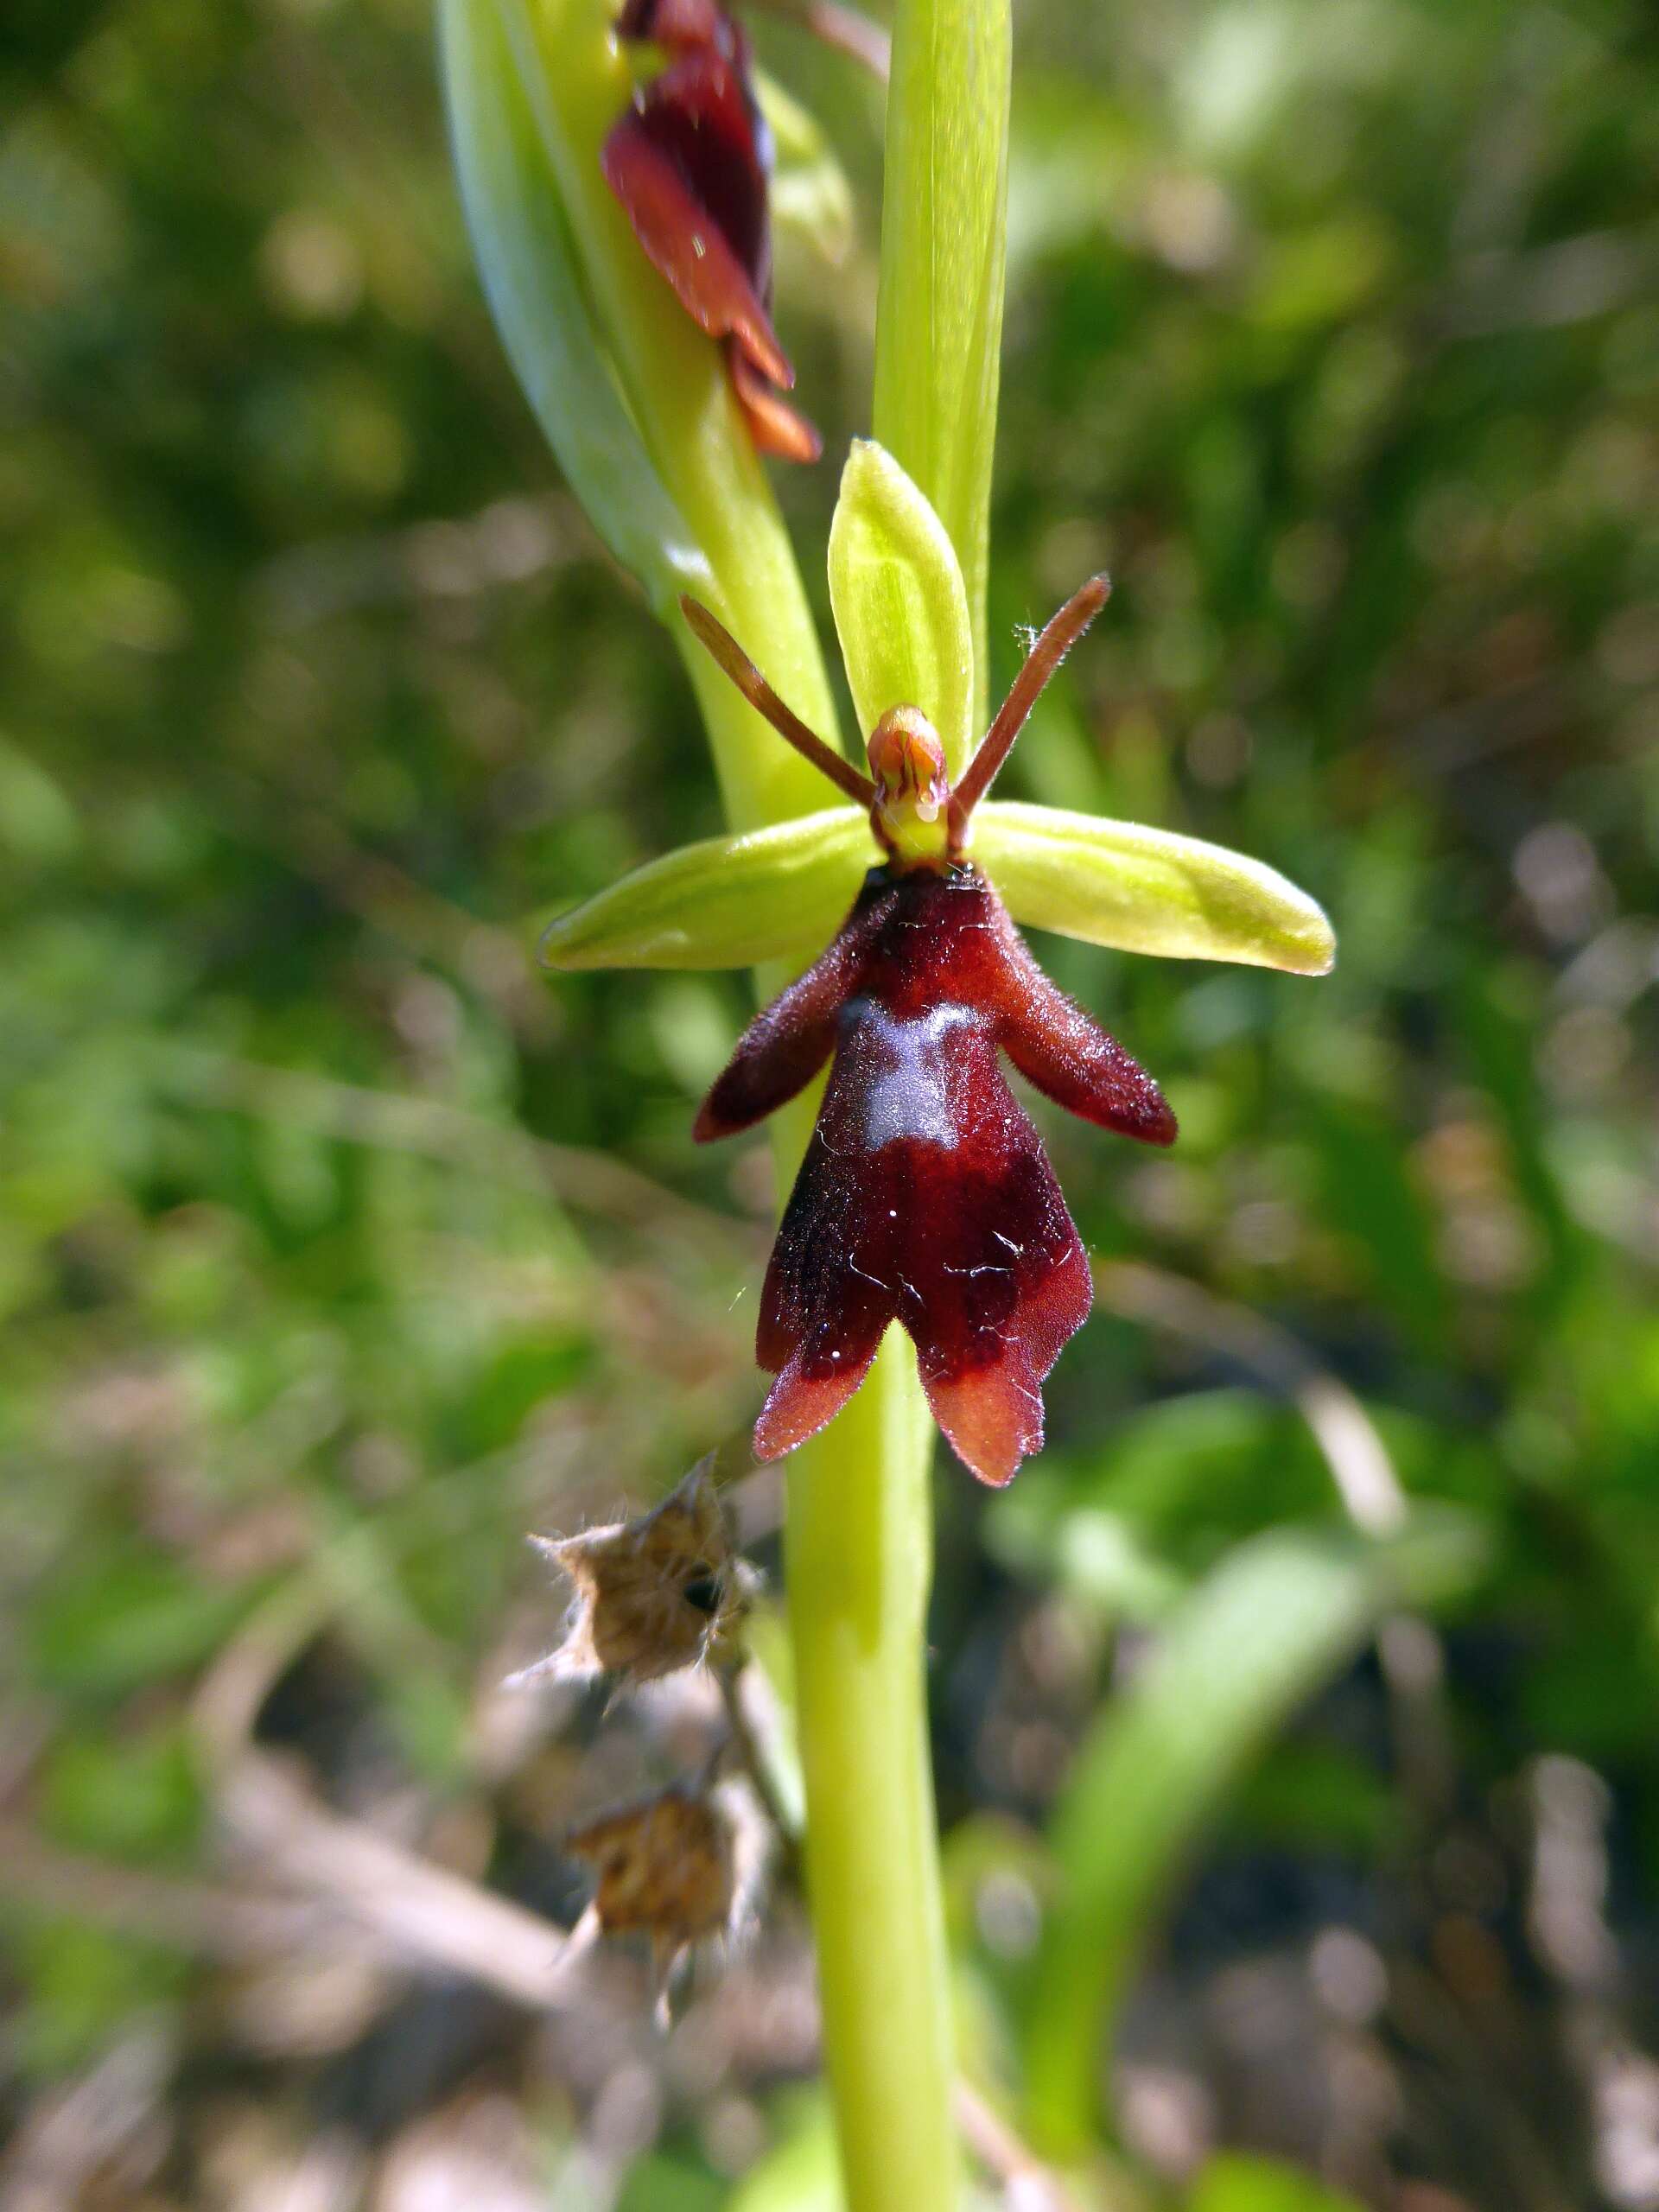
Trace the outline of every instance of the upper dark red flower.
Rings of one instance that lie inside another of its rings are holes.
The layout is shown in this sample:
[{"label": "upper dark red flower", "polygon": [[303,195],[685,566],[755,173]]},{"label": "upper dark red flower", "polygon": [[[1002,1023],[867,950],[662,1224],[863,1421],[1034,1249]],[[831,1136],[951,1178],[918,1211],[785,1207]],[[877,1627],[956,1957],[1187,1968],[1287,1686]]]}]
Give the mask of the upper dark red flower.
[{"label": "upper dark red flower", "polygon": [[816,461],[822,448],[817,431],[779,396],[794,384],[794,372],[771,325],[772,261],[767,193],[772,158],[770,136],[754,97],[748,41],[734,19],[714,0],[628,0],[616,25],[619,37],[662,45],[672,56],[660,74],[642,88],[604,142],[601,168],[649,257],[702,329],[724,343],[731,379],[758,447],[792,460]]}]

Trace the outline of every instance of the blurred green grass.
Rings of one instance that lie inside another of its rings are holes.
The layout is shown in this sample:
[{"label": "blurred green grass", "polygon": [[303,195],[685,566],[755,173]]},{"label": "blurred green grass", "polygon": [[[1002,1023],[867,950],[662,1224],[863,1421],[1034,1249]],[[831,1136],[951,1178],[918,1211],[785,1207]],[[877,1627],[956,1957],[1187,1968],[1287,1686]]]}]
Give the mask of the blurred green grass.
[{"label": "blurred green grass", "polygon": [[[182,1880],[215,1863],[189,1700],[234,1636],[297,1588],[312,1594],[334,1659],[289,1692],[291,1734],[327,1766],[336,1697],[356,1747],[334,1780],[488,1832],[474,1871],[503,1871],[557,1821],[509,1811],[480,1727],[489,1683],[552,1622],[519,1537],[652,1492],[752,1413],[749,1335],[766,1195],[759,1156],[693,1155],[690,1115],[744,1011],[740,978],[535,977],[530,920],[715,820],[713,789],[674,659],[556,482],[477,298],[447,170],[425,10],[413,0],[128,0],[16,14],[0,55],[0,1299],[4,1821],[57,1852]],[[1166,1160],[1050,1125],[1084,1236],[1272,1319],[1363,1400],[1412,1497],[1459,1508],[1482,1562],[1441,1607],[1455,1778],[1425,1835],[1402,1762],[1329,1700],[1265,1763],[1211,1847],[1211,1886],[1272,1842],[1303,1875],[1290,1905],[1237,1907],[1236,1942],[1288,1942],[1341,1865],[1345,1911],[1430,1957],[1448,1913],[1485,1925],[1529,2008],[1516,1794],[1544,1754],[1605,1777],[1617,1954],[1631,1977],[1652,1955],[1659,1834],[1659,1190],[1653,1116],[1659,864],[1659,29],[1643,6],[1204,0],[1141,14],[1033,0],[1020,18],[1008,322],[991,586],[995,691],[1017,664],[1019,629],[1103,564],[1117,594],[1010,770],[1009,793],[1155,819],[1262,855],[1325,900],[1342,958],[1322,983],[1042,950],[1168,1086],[1185,1134]],[[1335,1516],[1319,1454],[1225,1349],[1100,1315],[1053,1378],[1051,1451],[992,1511],[944,1470],[937,1657],[943,1802],[952,1826],[1042,1815],[1135,1624],[1270,1522]],[[213,2101],[264,2083],[304,2140],[319,2056],[210,2058],[223,1967],[22,1878],[9,1885],[0,2101],[19,2124],[143,2022],[166,2022],[175,2127],[148,2204],[193,2202]],[[765,26],[769,60],[822,106],[862,194],[860,245],[834,287],[785,249],[780,314],[830,451],[865,424],[878,142],[868,88],[785,26]],[[1493,2207],[1534,2201],[1435,2100],[1529,2103],[1475,2022],[1475,2062],[1406,2046],[1402,2168]],[[652,2202],[699,2202],[755,2145],[719,2112],[756,2092],[742,2069],[670,2097],[687,2133]],[[1620,2198],[1591,2143],[1593,2092],[1557,2050],[1535,2122],[1573,2202]],[[581,2136],[580,2077],[520,2056],[513,2071],[543,2145]],[[782,480],[819,609],[832,469]],[[1444,1851],[1473,1834],[1509,1866],[1501,1901],[1465,1909]],[[1198,2205],[1266,2204],[1243,2164],[1202,2185]],[[1246,2100],[1222,2139],[1287,2148]]]}]

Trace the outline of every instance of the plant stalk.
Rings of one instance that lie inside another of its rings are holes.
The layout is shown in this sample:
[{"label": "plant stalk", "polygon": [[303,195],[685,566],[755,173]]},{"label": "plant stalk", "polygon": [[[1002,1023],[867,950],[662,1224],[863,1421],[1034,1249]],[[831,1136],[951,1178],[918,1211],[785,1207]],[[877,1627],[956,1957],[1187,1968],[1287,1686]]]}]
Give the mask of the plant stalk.
[{"label": "plant stalk", "polygon": [[893,1330],[861,1389],[831,1427],[794,1454],[789,1465],[785,1556],[798,1731],[807,1800],[806,1866],[818,1961],[826,2070],[833,2101],[848,2212],[957,2212],[961,2189],[951,2101],[954,2054],[924,1675],[925,1616],[931,1568],[931,1428],[910,1344]]},{"label": "plant stalk", "polygon": [[[766,475],[750,444],[720,359],[647,264],[600,173],[601,141],[632,93],[631,66],[611,35],[611,0],[445,0],[457,99],[510,50],[523,93],[510,92],[509,137],[467,136],[478,206],[498,217],[493,263],[532,393],[576,481],[586,467],[598,505],[688,659],[732,826],[747,830],[822,805],[820,779],[779,741],[691,639],[676,603],[684,588],[707,601],[795,712],[828,738],[836,721],[805,595]],[[805,1856],[823,2000],[824,2060],[840,2145],[846,2212],[958,2212],[961,2184],[952,2108],[955,2063],[923,1667],[931,1554],[931,1429],[910,1345],[893,1332],[850,1406],[789,1464],[786,1566],[807,1815]],[[928,494],[951,537],[967,582],[982,696],[986,537],[1001,309],[1009,35],[1007,0],[899,0],[888,114],[874,430]],[[537,267],[558,276],[570,328],[586,318],[602,337],[621,407],[598,391],[588,424],[563,420],[569,378],[532,340],[548,325]],[[779,1192],[791,1184],[816,1112],[817,1090],[773,1122]],[[592,444],[601,417],[635,486],[671,523],[644,544],[638,505]]]}]

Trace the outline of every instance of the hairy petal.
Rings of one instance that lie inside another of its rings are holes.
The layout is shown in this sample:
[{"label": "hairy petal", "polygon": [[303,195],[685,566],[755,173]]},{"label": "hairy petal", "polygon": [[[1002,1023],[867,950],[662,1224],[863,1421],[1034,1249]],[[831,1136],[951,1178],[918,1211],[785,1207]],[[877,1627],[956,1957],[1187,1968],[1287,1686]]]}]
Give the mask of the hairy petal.
[{"label": "hairy petal", "polygon": [[1166,957],[1223,960],[1310,975],[1326,974],[1335,962],[1335,939],[1329,922],[1318,904],[1270,867],[1226,849],[1178,833],[1037,805],[987,800],[973,816],[972,855],[994,881],[1015,921],[1113,949]]},{"label": "hairy petal", "polygon": [[693,1128],[694,1140],[704,1142],[736,1133],[769,1115],[798,1094],[823,1067],[835,1045],[842,1008],[861,983],[889,899],[861,896],[842,929],[817,962],[755,1018],[740,1039],[729,1064],[707,1096]]},{"label": "hairy petal", "polygon": [[1003,1050],[1065,1105],[1103,1125],[1161,1143],[1173,1136],[1173,1120],[1151,1079],[1037,969],[992,887],[976,868],[873,868],[837,938],[816,966],[752,1025],[704,1106],[695,1134],[707,1139],[747,1125],[798,1091],[833,1052],[833,1064],[812,1136],[783,1217],[761,1295],[756,1358],[776,1378],[755,1429],[755,1451],[766,1459],[792,1449],[830,1420],[861,1381],[884,1333],[896,1319],[912,1337],[931,1409],[960,1458],[985,1482],[1001,1484],[1043,1441],[1042,1384],[1061,1349],[1090,1312],[1091,1288],[1086,1258],[1035,1129],[1007,1086],[1000,1056]]},{"label": "hairy petal", "polygon": [[1058,988],[1040,968],[1003,910],[998,910],[1007,977],[999,1007],[998,1041],[1019,1071],[1049,1098],[1078,1117],[1139,1140],[1164,1146],[1173,1143],[1178,1132],[1175,1118],[1156,1083],[1087,1012]]},{"label": "hairy petal", "polygon": [[559,970],[634,967],[675,969],[751,966],[772,959],[798,960],[824,943],[845,914],[874,855],[867,816],[856,808],[836,807],[758,830],[722,836],[683,846],[628,874],[552,922],[541,939],[541,957]]}]

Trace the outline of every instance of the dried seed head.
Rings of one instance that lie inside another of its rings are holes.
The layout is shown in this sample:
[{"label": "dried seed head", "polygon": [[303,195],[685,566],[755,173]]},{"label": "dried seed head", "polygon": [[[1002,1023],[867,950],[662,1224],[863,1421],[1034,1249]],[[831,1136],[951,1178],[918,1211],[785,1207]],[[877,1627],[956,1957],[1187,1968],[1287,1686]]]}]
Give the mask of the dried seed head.
[{"label": "dried seed head", "polygon": [[734,1922],[738,1891],[737,1853],[732,1824],[713,1799],[690,1789],[675,1787],[650,1800],[602,1816],[566,1838],[566,1849],[594,1869],[597,1886],[592,1907],[604,1934],[649,1934],[657,1975],[663,1981],[682,1953],[701,1940],[728,1932]]},{"label": "dried seed head", "polygon": [[575,1587],[558,1649],[513,1678],[519,1682],[547,1675],[575,1681],[608,1672],[643,1683],[697,1663],[734,1659],[753,1573],[734,1554],[727,1517],[710,1474],[713,1456],[700,1462],[657,1507],[640,1517],[562,1539],[531,1540],[569,1576]]}]

